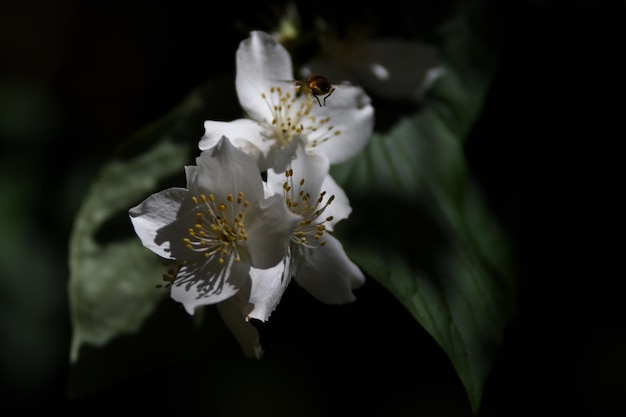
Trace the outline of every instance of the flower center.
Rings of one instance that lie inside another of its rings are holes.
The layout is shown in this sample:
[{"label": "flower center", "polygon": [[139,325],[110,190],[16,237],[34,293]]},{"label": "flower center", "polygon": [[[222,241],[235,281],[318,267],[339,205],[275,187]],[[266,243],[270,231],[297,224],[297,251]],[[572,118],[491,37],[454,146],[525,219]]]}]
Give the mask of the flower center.
[{"label": "flower center", "polygon": [[234,261],[240,261],[237,243],[248,239],[245,227],[245,210],[249,206],[249,202],[243,199],[243,193],[239,192],[236,198],[232,194],[228,195],[226,201],[218,203],[212,193],[207,196],[201,194],[199,199],[194,195],[191,200],[202,210],[197,213],[196,225],[188,230],[189,236],[184,238],[184,242],[190,251],[203,252],[205,257],[217,256],[220,264],[224,264],[224,258],[234,256]]},{"label": "flower center", "polygon": [[331,116],[319,117],[311,114],[312,108],[318,105],[311,94],[298,94],[300,87],[295,87],[293,94],[288,91],[284,91],[280,86],[272,86],[268,94],[262,92],[262,97],[265,101],[272,115],[272,120],[263,122],[265,130],[262,134],[263,140],[273,140],[279,148],[287,147],[295,136],[306,135],[308,139],[307,147],[315,147],[335,136],[341,135],[341,131],[330,124]]},{"label": "flower center", "polygon": [[292,242],[303,245],[309,248],[313,248],[325,245],[325,241],[321,239],[323,234],[326,229],[325,223],[333,220],[332,216],[322,218],[321,216],[334,199],[334,195],[332,195],[323,203],[327,191],[322,191],[317,199],[312,199],[310,194],[305,192],[303,188],[305,180],[301,179],[298,183],[297,190],[293,187],[293,170],[290,169],[285,172],[286,180],[283,184],[284,195],[287,206],[293,213],[301,215],[303,219],[298,227],[292,236]]}]

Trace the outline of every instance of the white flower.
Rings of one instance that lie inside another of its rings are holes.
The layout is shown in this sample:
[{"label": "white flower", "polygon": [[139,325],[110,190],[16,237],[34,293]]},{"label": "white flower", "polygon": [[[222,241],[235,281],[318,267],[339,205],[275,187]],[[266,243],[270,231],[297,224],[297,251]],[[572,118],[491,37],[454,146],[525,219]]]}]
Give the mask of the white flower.
[{"label": "white flower", "polygon": [[199,143],[199,148],[203,150],[213,147],[222,135],[228,136],[234,144],[255,158],[261,171],[273,168],[280,172],[285,171],[295,152],[298,140],[304,140],[307,151],[326,155],[331,164],[343,162],[357,153],[365,146],[373,131],[374,111],[369,98],[360,87],[349,85],[338,85],[323,107],[319,105],[317,99],[295,84],[291,58],[286,49],[269,34],[259,31],[252,31],[250,37],[241,42],[236,54],[236,88],[240,104],[249,117],[228,122],[205,121],[205,134]]},{"label": "white flower", "polygon": [[250,157],[232,145],[226,137],[222,137],[211,150],[202,152],[196,160],[197,166],[186,166],[187,188],[171,188],[154,194],[129,211],[130,218],[137,234],[145,246],[161,257],[177,262],[179,269],[172,274],[171,297],[184,305],[188,313],[193,314],[197,306],[219,303],[236,295],[240,290],[247,291],[250,285],[250,268],[271,268],[285,258],[293,232],[300,222],[300,217],[287,209],[280,195],[265,197],[264,185],[258,168]]},{"label": "white flower", "polygon": [[[289,169],[281,174],[272,169],[268,170],[268,190],[276,195],[281,195],[290,211],[302,218],[292,236],[288,254],[283,261],[272,268],[263,270],[251,269],[252,283],[250,302],[254,306],[248,317],[266,321],[277,304],[291,277],[313,296],[324,303],[333,304],[342,304],[354,301],[353,290],[361,286],[365,280],[363,273],[347,256],[340,241],[330,233],[337,222],[348,217],[351,211],[347,196],[329,174],[330,163],[324,154],[308,154],[303,146],[299,146]],[[271,293],[274,297],[266,297]]]}]

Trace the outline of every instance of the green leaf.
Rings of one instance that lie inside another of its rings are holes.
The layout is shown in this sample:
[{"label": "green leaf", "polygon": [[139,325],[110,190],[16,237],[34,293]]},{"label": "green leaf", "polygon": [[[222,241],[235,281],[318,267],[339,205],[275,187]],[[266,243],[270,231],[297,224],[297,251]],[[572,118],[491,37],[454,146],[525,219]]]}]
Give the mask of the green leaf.
[{"label": "green leaf", "polygon": [[70,274],[68,288],[73,330],[70,357],[72,364],[78,360],[80,348],[84,345],[102,347],[119,335],[136,333],[168,292],[154,287],[162,282],[161,277],[166,271],[159,258],[143,246],[135,234],[128,217],[128,209],[162,188],[164,183],[185,186],[184,165],[189,164],[203,132],[203,121],[208,118],[237,117],[240,110],[234,94],[234,81],[229,76],[226,81],[222,79],[215,80],[195,90],[178,106],[163,118],[141,130],[124,142],[118,153],[101,170],[90,186],[75,219],[69,245],[69,264]]},{"label": "green leaf", "polygon": [[463,146],[472,126],[479,116],[497,63],[493,55],[471,26],[474,10],[465,10],[444,29],[448,40],[443,46],[446,63],[444,75],[435,82],[425,99],[423,112],[402,118],[388,133],[376,133],[362,154],[332,169],[333,176],[347,192],[354,210],[349,219],[337,227],[347,251],[369,276],[384,285],[410,312],[446,352],[466,390],[472,411],[476,413],[480,407],[484,383],[492,368],[506,327],[515,310],[516,284],[514,273],[514,261],[508,238],[484,201],[479,186],[468,171]]}]

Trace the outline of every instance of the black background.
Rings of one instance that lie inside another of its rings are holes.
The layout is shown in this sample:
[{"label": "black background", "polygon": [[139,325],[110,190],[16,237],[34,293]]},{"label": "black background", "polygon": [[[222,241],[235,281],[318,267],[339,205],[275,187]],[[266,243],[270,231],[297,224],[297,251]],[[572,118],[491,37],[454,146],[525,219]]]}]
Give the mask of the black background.
[{"label": "black background", "polygon": [[[483,185],[489,200],[510,233],[520,261],[520,314],[510,323],[494,370],[487,382],[480,416],[509,416],[577,412],[590,416],[626,416],[626,348],[620,287],[622,277],[620,148],[625,138],[623,125],[626,24],[626,3],[619,1],[545,1],[488,2],[493,25],[492,34],[501,62],[482,115],[466,144],[470,167]],[[53,296],[65,298],[67,242],[78,199],[59,200],[68,195],[65,181],[78,171],[85,173],[84,183],[74,184],[78,196],[98,168],[127,134],[162,115],[205,78],[234,70],[234,50],[250,29],[264,29],[274,16],[273,6],[233,2],[78,1],[0,2],[0,72],[5,80],[26,82],[43,91],[55,110],[53,120],[33,120],[33,134],[1,141],[3,161],[22,161],[26,165],[12,175],[36,176],[39,190],[51,200],[34,201],[39,238],[57,242],[50,250],[63,266]],[[260,326],[266,357],[254,365],[228,352],[238,349],[234,341],[223,337],[224,359],[218,362],[200,355],[166,359],[159,365],[78,399],[67,399],[70,322],[66,303],[59,306],[53,341],[37,349],[58,349],[58,359],[44,377],[16,382],[10,374],[3,375],[1,396],[22,410],[41,409],[69,414],[164,411],[185,415],[234,415],[256,409],[259,415],[372,415],[469,416],[464,391],[444,353],[409,315],[379,284],[369,280],[354,305],[339,308],[321,305],[293,284],[269,322]],[[342,6],[329,2],[299,2],[302,16],[324,15],[332,23],[371,22],[380,33],[404,35],[420,27],[426,35],[451,3],[430,1]],[[191,374],[201,369],[207,382],[199,385]],[[121,352],[131,340],[114,345]],[[35,127],[48,127],[43,136]]]}]

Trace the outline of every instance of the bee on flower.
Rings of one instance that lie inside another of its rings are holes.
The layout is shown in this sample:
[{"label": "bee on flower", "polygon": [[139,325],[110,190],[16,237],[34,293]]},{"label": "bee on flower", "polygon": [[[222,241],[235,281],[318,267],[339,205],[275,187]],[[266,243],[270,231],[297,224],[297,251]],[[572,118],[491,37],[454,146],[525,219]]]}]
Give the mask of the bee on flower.
[{"label": "bee on flower", "polygon": [[[363,149],[373,132],[374,112],[370,99],[361,87],[348,85],[335,92],[336,86],[323,76],[317,75],[288,83],[284,80],[295,80],[290,56],[287,50],[270,35],[261,31],[252,31],[249,38],[242,41],[236,53],[236,88],[239,102],[248,117],[228,122],[205,121],[205,133],[199,143],[200,150],[208,149],[215,145],[221,136],[225,135],[256,160],[261,172],[271,168],[284,172],[295,153],[296,143],[300,138],[304,141],[307,152],[325,154],[332,164],[343,162]],[[299,94],[303,88],[312,94]],[[332,93],[332,100],[327,100]]]}]

